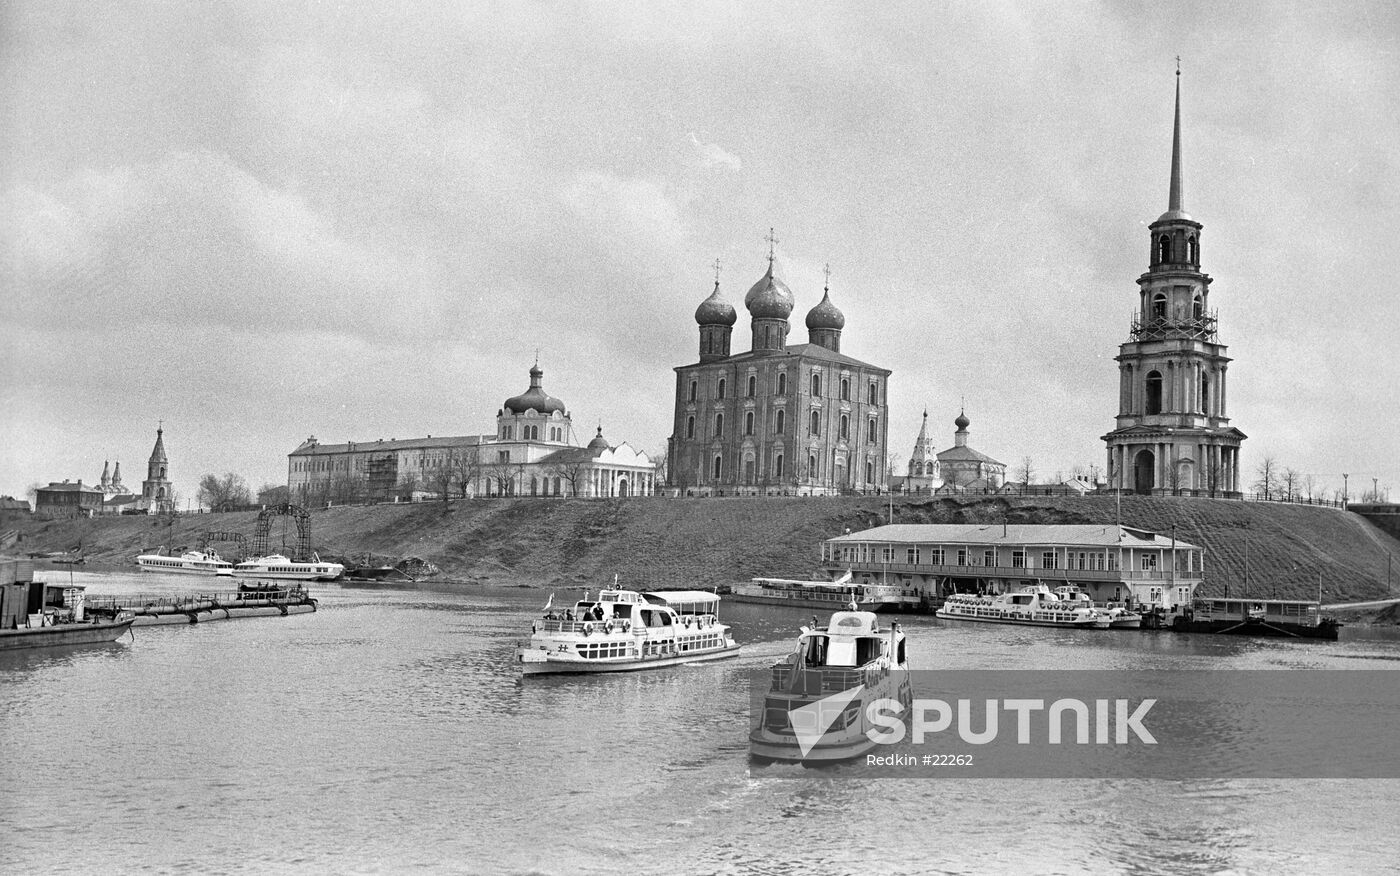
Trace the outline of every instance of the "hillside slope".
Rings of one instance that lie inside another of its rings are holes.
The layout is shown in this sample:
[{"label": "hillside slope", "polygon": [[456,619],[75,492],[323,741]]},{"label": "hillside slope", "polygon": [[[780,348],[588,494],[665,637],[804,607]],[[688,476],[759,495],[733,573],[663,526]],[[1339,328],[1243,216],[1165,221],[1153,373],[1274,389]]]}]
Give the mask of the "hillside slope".
[{"label": "hillside slope", "polygon": [[[805,577],[815,568],[821,539],[885,523],[890,508],[884,498],[825,499],[472,500],[425,504],[337,507],[312,513],[312,536],[316,549],[325,556],[374,554],[421,557],[436,564],[453,580],[546,586],[595,585],[617,576],[636,587],[706,586],[763,575]],[[1393,555],[1400,575],[1400,543],[1355,514],[1329,508],[1201,499],[1123,497],[1122,523],[1167,534],[1206,548],[1206,593],[1245,592],[1253,595],[1315,599],[1320,573],[1326,602],[1383,597],[1386,593],[1387,553]],[[255,511],[161,519],[141,517],[69,521],[12,520],[5,524],[20,531],[19,553],[81,549],[92,562],[128,565],[136,554],[163,544],[173,549],[196,545],[203,530],[253,533]],[[1113,523],[1118,512],[1113,498],[894,498],[894,522]],[[273,529],[273,545],[283,542],[281,520]]]}]

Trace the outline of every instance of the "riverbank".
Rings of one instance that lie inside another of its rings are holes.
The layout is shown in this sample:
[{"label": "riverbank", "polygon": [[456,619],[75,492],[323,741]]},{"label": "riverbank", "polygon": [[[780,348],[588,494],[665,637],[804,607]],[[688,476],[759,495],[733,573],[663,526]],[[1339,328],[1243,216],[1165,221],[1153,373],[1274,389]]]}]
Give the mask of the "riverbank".
[{"label": "riverbank", "polygon": [[[816,569],[822,539],[883,524],[892,512],[896,523],[1105,523],[1118,521],[1119,505],[1112,497],[941,497],[873,497],[577,500],[541,499],[475,500],[393,505],[333,507],[311,513],[312,546],[324,557],[363,555],[422,558],[442,570],[439,579],[474,584],[553,587],[593,586],[617,576],[624,584],[644,588],[712,586],[762,576],[803,578]],[[1333,508],[1190,498],[1123,497],[1121,523],[1175,536],[1206,549],[1206,594],[1315,599],[1321,575],[1325,603],[1387,597],[1387,553],[1400,560],[1400,542],[1357,515]],[[256,511],[167,517],[123,517],[58,521],[10,518],[4,525],[20,534],[13,554],[79,551],[93,567],[130,568],[136,555],[162,546],[173,552],[198,545],[203,532],[253,534]],[[284,517],[274,522],[271,543],[295,542],[295,523]]]}]

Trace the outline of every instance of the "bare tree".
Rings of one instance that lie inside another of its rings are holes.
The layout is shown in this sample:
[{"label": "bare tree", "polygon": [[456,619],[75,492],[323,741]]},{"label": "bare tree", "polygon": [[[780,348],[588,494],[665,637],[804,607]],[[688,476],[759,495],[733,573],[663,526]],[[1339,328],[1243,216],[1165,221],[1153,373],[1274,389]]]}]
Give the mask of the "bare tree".
[{"label": "bare tree", "polygon": [[448,463],[454,471],[461,498],[468,498],[469,491],[475,492],[475,486],[481,475],[482,465],[479,449],[475,447],[453,448],[448,455]]},{"label": "bare tree", "polygon": [[289,488],[285,485],[266,483],[259,488],[256,495],[257,504],[268,506],[287,504],[291,501]]},{"label": "bare tree", "polygon": [[226,511],[253,503],[251,493],[243,477],[230,472],[221,477],[210,473],[203,476],[200,481],[196,498],[200,505],[214,511]]},{"label": "bare tree", "polygon": [[457,483],[458,471],[448,457],[449,453],[444,456],[432,459],[431,464],[425,471],[424,479],[427,487],[437,494],[444,504],[450,501],[453,486]]},{"label": "bare tree", "polygon": [[1301,478],[1299,472],[1292,468],[1285,468],[1280,477],[1280,487],[1282,491],[1282,498],[1286,501],[1292,502],[1298,498],[1297,493]]},{"label": "bare tree", "polygon": [[586,486],[586,478],[587,462],[581,454],[563,456],[545,468],[546,475],[557,477],[568,484],[567,496],[580,496],[584,494],[582,488]]},{"label": "bare tree", "polygon": [[1035,473],[1033,461],[1029,455],[1022,458],[1019,468],[1015,472],[1025,486],[1030,486],[1033,480]]},{"label": "bare tree", "polygon": [[1168,482],[1167,484],[1173,495],[1178,495],[1182,488],[1184,480],[1183,466],[1179,462],[1169,466],[1166,473]]},{"label": "bare tree", "polygon": [[1256,480],[1253,487],[1265,500],[1271,500],[1278,491],[1279,485],[1279,464],[1274,456],[1266,454],[1256,471]]},{"label": "bare tree", "polygon": [[411,501],[414,493],[420,489],[422,484],[420,476],[415,472],[410,469],[400,475],[396,487],[396,494],[401,500]]}]

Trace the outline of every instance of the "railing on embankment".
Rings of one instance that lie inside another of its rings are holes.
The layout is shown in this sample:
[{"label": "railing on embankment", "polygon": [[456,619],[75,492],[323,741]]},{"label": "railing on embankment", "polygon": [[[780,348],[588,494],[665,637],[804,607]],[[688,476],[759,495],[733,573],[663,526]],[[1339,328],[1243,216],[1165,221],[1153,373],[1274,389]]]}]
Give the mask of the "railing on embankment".
[{"label": "railing on embankment", "polygon": [[100,614],[113,614],[125,612],[149,616],[175,614],[189,614],[211,610],[308,605],[315,606],[304,587],[290,587],[279,589],[236,591],[196,594],[146,594],[103,596],[88,595],[84,601],[85,611]]}]

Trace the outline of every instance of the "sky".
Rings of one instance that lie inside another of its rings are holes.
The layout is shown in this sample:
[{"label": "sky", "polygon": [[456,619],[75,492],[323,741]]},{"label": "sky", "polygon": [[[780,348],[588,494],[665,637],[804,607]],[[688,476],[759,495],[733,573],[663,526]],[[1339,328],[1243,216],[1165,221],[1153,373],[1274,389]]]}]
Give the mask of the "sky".
[{"label": "sky", "polygon": [[[1377,484],[1400,494],[1400,295],[1400,7],[1385,0],[1344,3],[363,3],[334,2],[122,3],[13,0],[0,10],[0,422],[0,492],[21,497],[31,483],[98,478],[110,459],[137,490],[161,423],[175,489],[189,504],[202,474],[236,472],[255,488],[286,481],[287,455],[311,434],[324,443],[493,432],[502,401],[525,390],[537,354],[547,392],[566,401],[583,443],[600,424],[606,438],[662,456],[672,424],[676,367],[699,359],[694,310],[715,285],[735,305],[765,270],[772,227],[777,271],[797,297],[790,342],[806,342],[803,315],[822,298],[823,268],[846,322],[842,352],[890,370],[890,452],[907,461],[926,409],[932,431],[953,445],[953,420],[965,404],[974,448],[1043,479],[1106,465],[1102,436],[1115,426],[1118,366],[1149,255],[1148,224],[1167,209],[1176,56],[1181,56],[1185,209],[1203,225],[1201,256],[1231,362],[1227,413],[1242,432],[1246,476],[1266,457],[1313,479],[1318,492]],[[741,310],[734,351],[748,349],[748,315]]]}]

